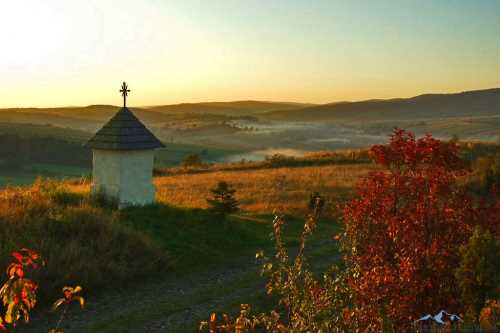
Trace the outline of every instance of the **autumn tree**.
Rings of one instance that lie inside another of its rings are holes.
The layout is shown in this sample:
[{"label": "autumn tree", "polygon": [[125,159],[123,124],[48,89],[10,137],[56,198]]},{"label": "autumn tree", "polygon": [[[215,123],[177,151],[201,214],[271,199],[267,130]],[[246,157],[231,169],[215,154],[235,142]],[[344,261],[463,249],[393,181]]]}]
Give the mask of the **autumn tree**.
[{"label": "autumn tree", "polygon": [[477,208],[473,200],[457,186],[457,178],[467,172],[458,154],[458,148],[455,142],[443,142],[428,135],[417,140],[412,133],[395,128],[388,145],[374,145],[370,150],[370,156],[373,161],[382,166],[384,170],[370,173],[356,188],[357,196],[344,208],[345,240],[350,249],[346,256],[347,262],[361,272],[359,277],[350,281],[355,301],[360,308],[359,317],[365,331],[380,331],[392,326],[395,331],[401,331],[421,315],[442,310],[455,311],[459,309],[459,294],[453,272],[460,261],[460,246],[466,243],[472,233],[474,225],[481,224],[487,229],[498,223],[498,206]]},{"label": "autumn tree", "polygon": [[218,215],[224,216],[228,214],[233,213],[239,210],[238,206],[239,204],[235,197],[236,190],[230,186],[227,182],[223,181],[219,181],[216,187],[211,190],[213,198],[207,200],[211,211]]}]

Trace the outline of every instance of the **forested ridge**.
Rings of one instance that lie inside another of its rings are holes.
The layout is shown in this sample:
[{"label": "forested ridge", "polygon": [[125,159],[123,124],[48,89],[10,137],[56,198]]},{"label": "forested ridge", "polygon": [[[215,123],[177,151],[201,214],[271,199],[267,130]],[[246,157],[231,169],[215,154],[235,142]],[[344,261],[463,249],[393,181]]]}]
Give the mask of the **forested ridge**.
[{"label": "forested ridge", "polygon": [[35,136],[27,138],[14,134],[0,134],[0,170],[20,171],[34,164],[55,164],[84,167],[90,167],[92,159],[91,150],[76,142],[72,142],[57,138],[51,137],[41,137]]}]

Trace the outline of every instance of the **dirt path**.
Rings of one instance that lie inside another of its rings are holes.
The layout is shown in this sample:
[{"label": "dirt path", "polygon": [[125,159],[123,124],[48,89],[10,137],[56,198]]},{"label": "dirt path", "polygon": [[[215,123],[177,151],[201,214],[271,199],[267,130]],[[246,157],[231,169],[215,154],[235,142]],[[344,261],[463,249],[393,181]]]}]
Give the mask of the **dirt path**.
[{"label": "dirt path", "polygon": [[[269,302],[264,290],[266,279],[260,276],[260,265],[254,257],[259,248],[245,250],[243,254],[238,256],[233,253],[228,253],[228,261],[213,268],[187,274],[169,273],[163,281],[140,282],[126,290],[110,293],[98,298],[87,298],[86,310],[80,311],[77,306],[72,309],[60,329],[67,333],[87,333],[91,332],[106,333],[157,333],[161,332],[178,333],[198,332],[199,321],[208,319],[209,314],[214,311],[237,314],[241,303],[259,304]],[[311,254],[317,256],[318,268],[323,269],[332,262],[332,258],[338,256],[330,236],[332,231],[318,233],[320,239],[315,239]],[[16,332],[44,333],[54,326],[59,317],[42,310],[41,314],[33,319],[33,324]],[[266,253],[272,253],[271,249],[266,249]]]},{"label": "dirt path", "polygon": [[[238,304],[245,301],[249,295],[264,294],[263,287],[265,280],[259,276],[260,266],[255,260],[254,251],[249,251],[249,255],[245,255],[232,261],[223,267],[219,267],[194,274],[177,276],[171,273],[164,281],[143,283],[124,292],[117,292],[95,300],[89,299],[85,311],[80,311],[76,306],[72,308],[60,329],[66,333],[97,332],[197,332],[199,321],[207,318],[212,311],[226,311],[235,313],[239,310]],[[33,324],[18,331],[23,332],[46,332],[55,325],[58,319],[56,315],[44,313],[38,318],[33,318]]]}]

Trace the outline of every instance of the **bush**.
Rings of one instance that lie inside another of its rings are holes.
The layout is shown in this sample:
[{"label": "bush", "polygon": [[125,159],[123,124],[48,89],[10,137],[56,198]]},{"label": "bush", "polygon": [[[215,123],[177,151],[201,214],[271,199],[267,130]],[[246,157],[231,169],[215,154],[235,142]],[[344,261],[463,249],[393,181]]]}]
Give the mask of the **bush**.
[{"label": "bush", "polygon": [[211,314],[208,321],[201,322],[200,331],[206,330],[210,332],[233,333],[243,333],[254,332],[256,328],[263,332],[274,333],[309,332],[326,332],[335,333],[356,331],[357,324],[352,314],[355,310],[348,281],[355,276],[353,271],[336,266],[332,266],[318,278],[310,269],[305,254],[306,242],[316,228],[321,208],[319,199],[317,200],[303,227],[299,242],[298,251],[294,258],[286,246],[282,235],[284,226],[288,223],[282,215],[276,215],[273,222],[273,232],[272,237],[275,242],[276,251],[271,257],[265,257],[263,250],[256,254],[256,258],[262,261],[262,274],[268,278],[266,289],[267,295],[277,295],[278,304],[276,308],[268,313],[262,313],[258,315],[251,315],[249,304],[241,304],[240,314],[237,318],[233,319],[225,313],[219,321],[216,313]]},{"label": "bush", "polygon": [[[292,258],[282,239],[282,228],[286,222],[283,216],[276,216],[273,224],[276,253],[268,258],[261,252],[256,256],[264,259],[262,272],[270,278],[266,286],[267,293],[278,295],[279,304],[269,314],[249,315],[249,305],[242,304],[240,315],[234,320],[225,314],[219,322],[214,312],[202,326],[211,332],[246,333],[258,326],[262,332],[276,333],[309,332],[408,332],[415,328],[422,317],[435,321],[436,332],[454,330],[460,318],[449,314],[443,319],[454,323],[452,327],[441,324],[442,309],[458,313],[462,310],[457,280],[462,290],[462,302],[471,307],[476,317],[483,307],[481,315],[493,324],[498,321],[500,310],[498,299],[498,244],[493,240],[499,237],[499,201],[483,200],[479,205],[457,185],[458,178],[466,174],[465,165],[458,155],[458,148],[455,142],[442,142],[428,135],[417,140],[412,133],[396,129],[388,145],[378,145],[371,148],[370,154],[374,161],[383,166],[386,170],[369,174],[357,187],[358,196],[345,206],[344,215],[345,230],[343,234],[336,236],[343,251],[343,266],[334,266],[319,277],[309,270],[304,252],[306,240],[315,228],[322,203],[321,195],[312,194],[309,203],[313,210],[304,226],[296,257]],[[489,232],[476,232],[460,255],[460,246],[465,245],[477,226]],[[438,313],[435,318],[427,313]]]},{"label": "bush", "polygon": [[350,247],[349,263],[360,268],[361,276],[351,282],[355,300],[362,310],[360,314],[364,329],[382,330],[387,323],[397,331],[403,330],[410,320],[415,320],[423,315],[444,309],[456,313],[460,312],[460,295],[456,287],[454,272],[460,260],[459,248],[466,243],[477,224],[492,232],[498,229],[500,215],[494,201],[477,207],[473,198],[458,187],[458,178],[467,174],[465,165],[458,155],[458,148],[455,142],[443,142],[428,135],[417,140],[412,133],[396,129],[388,144],[371,147],[372,158],[387,170],[380,172],[372,172],[357,188],[358,197],[348,204],[344,212],[347,240]]},{"label": "bush", "polygon": [[199,155],[197,154],[193,154],[186,156],[182,163],[183,167],[197,166],[201,166],[203,164],[201,159]]},{"label": "bush", "polygon": [[488,231],[484,231],[480,227],[476,227],[472,236],[466,245],[462,246],[461,251],[462,259],[461,257],[460,265],[456,270],[455,274],[462,297],[462,301],[466,307],[467,313],[475,324],[479,326],[481,311],[485,305],[488,299],[494,299],[498,298],[500,282],[500,245],[492,236]]},{"label": "bush", "polygon": [[496,153],[498,154],[487,156],[481,157],[472,163],[473,168],[473,172],[471,176],[471,183],[472,187],[481,193],[487,193],[493,188],[500,189],[500,153]]}]

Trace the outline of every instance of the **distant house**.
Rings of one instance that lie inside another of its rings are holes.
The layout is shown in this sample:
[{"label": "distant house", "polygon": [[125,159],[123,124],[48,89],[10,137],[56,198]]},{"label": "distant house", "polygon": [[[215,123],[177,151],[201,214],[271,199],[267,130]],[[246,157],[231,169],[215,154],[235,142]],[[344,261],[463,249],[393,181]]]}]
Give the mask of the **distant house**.
[{"label": "distant house", "polygon": [[91,191],[95,194],[104,194],[107,198],[117,201],[120,207],[135,205],[146,205],[154,202],[155,196],[155,190],[152,179],[154,156],[154,149],[165,147],[126,106],[126,96],[129,91],[124,81],[121,91],[124,97],[124,106],[84,145],[93,150],[93,180]]}]

